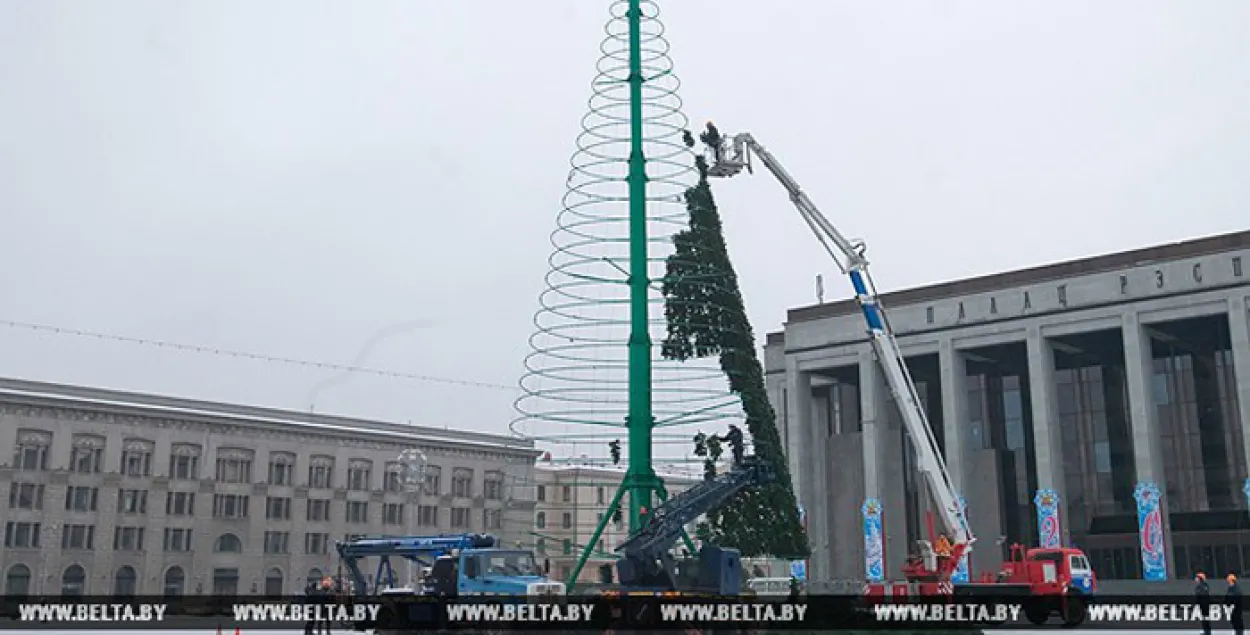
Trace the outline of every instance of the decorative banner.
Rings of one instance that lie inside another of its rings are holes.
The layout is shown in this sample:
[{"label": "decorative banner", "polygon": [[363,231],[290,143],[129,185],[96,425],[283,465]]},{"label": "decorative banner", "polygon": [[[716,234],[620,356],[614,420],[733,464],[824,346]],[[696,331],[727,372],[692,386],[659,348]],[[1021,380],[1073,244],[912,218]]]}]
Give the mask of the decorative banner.
[{"label": "decorative banner", "polygon": [[875,498],[867,498],[864,503],[862,509],[865,545],[865,565],[866,577],[869,582],[884,582],[884,550],[882,524],[882,507],[880,501]]},{"label": "decorative banner", "polygon": [[795,560],[789,562],[790,570],[790,577],[791,577],[799,581],[806,581],[806,560]]},{"label": "decorative banner", "polygon": [[[968,552],[965,550],[951,576],[951,581],[957,583],[965,583],[969,582],[970,575],[968,557]],[[967,534],[972,534],[967,529],[967,500],[960,496],[957,500],[957,508],[956,512],[960,522],[963,523]]]},{"label": "decorative banner", "polygon": [[[806,536],[808,533],[808,522],[806,510],[801,504],[797,504],[797,510],[799,515],[800,523]],[[806,580],[806,572],[810,562],[809,558],[801,561],[796,561],[802,566],[803,578],[798,579]],[[795,568],[795,562],[791,562],[791,577],[798,577],[794,574]],[[812,544],[810,536],[808,534],[809,546]]]},{"label": "decorative banner", "polygon": [[1161,505],[1161,492],[1157,484],[1150,482],[1139,482],[1134,493],[1137,505],[1139,526],[1140,546],[1143,567],[1142,571],[1143,579],[1150,581],[1167,581],[1167,568],[1164,549],[1163,524]]},{"label": "decorative banner", "polygon": [[1057,492],[1051,489],[1042,489],[1037,492],[1034,501],[1037,508],[1037,517],[1039,533],[1039,547],[1047,549],[1061,548],[1062,544],[1062,536],[1060,523],[1059,510],[1060,497]]},{"label": "decorative banner", "polygon": [[1247,478],[1243,485],[1243,492],[1250,502],[1250,478]]}]

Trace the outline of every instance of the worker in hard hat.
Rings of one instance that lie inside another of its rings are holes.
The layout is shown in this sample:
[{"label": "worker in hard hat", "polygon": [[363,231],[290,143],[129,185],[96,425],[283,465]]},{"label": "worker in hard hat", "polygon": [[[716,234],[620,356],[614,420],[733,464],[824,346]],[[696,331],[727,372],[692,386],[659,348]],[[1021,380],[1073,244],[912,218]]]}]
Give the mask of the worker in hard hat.
[{"label": "worker in hard hat", "polygon": [[715,162],[719,163],[721,160],[722,149],[724,141],[718,129],[713,122],[708,121],[706,127],[706,131],[700,134],[701,140],[712,149]]},{"label": "worker in hard hat", "polygon": [[1244,631],[1243,596],[1236,575],[1230,573],[1226,579],[1228,586],[1226,594],[1225,604],[1231,605],[1232,611],[1230,618],[1230,622],[1233,629],[1237,635],[1242,635]]},{"label": "worker in hard hat", "polygon": [[1195,576],[1195,593],[1196,603],[1201,609],[1203,616],[1202,625],[1203,631],[1203,635],[1211,635],[1211,626],[1210,621],[1206,619],[1210,606],[1210,591],[1206,576],[1203,572],[1198,572]]},{"label": "worker in hard hat", "polygon": [[939,570],[947,569],[949,560],[952,556],[953,550],[952,544],[948,536],[944,533],[941,533],[933,547],[934,553],[937,558]]}]

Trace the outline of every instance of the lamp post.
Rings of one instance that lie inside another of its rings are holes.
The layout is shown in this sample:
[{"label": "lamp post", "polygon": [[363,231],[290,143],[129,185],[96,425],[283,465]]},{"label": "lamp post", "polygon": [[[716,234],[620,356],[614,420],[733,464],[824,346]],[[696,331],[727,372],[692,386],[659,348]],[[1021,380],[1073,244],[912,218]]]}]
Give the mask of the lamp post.
[{"label": "lamp post", "polygon": [[[403,450],[399,457],[401,468],[401,486],[403,490],[411,494],[409,498],[412,504],[409,522],[412,526],[409,530],[410,535],[415,535],[419,519],[419,505],[420,495],[423,489],[427,460],[426,454],[415,448]],[[409,587],[414,593],[418,590],[416,586],[418,561],[410,560],[408,566]]]}]

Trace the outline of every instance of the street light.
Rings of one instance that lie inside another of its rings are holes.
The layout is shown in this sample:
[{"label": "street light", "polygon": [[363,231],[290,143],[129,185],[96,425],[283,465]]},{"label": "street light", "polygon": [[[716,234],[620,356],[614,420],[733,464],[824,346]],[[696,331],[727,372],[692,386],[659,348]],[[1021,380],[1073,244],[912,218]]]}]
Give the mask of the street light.
[{"label": "street light", "polygon": [[[399,456],[399,460],[401,468],[400,479],[402,488],[411,494],[410,500],[412,504],[409,523],[413,526],[409,531],[410,535],[415,535],[418,524],[420,494],[423,490],[427,459],[426,454],[415,448],[410,448],[403,451]],[[415,594],[417,590],[416,585],[418,562],[414,560],[409,560],[409,586]]]}]

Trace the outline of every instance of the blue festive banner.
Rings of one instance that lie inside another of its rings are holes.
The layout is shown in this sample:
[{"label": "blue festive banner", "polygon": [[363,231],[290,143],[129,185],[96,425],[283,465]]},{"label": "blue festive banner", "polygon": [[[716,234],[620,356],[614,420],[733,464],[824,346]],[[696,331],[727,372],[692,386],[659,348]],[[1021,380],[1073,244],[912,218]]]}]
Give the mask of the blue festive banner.
[{"label": "blue festive banner", "polygon": [[1167,568],[1166,564],[1161,503],[1161,492],[1157,484],[1150,482],[1139,482],[1133,494],[1137,504],[1143,579],[1149,581],[1167,581]]},{"label": "blue festive banner", "polygon": [[790,570],[790,577],[800,581],[806,581],[807,577],[806,572],[806,560],[795,560],[789,562]]},{"label": "blue festive banner", "polygon": [[1248,502],[1250,502],[1250,478],[1247,478],[1243,485],[1243,492],[1247,498]]},{"label": "blue festive banner", "polygon": [[[968,559],[969,557],[968,552],[965,550],[951,576],[951,581],[957,583],[968,583],[970,576],[970,572]],[[964,525],[966,533],[970,535],[971,531],[967,531],[968,524],[967,517],[967,500],[960,496],[957,500],[957,514],[960,521]]]},{"label": "blue festive banner", "polygon": [[865,547],[865,563],[866,579],[870,582],[884,582],[884,571],[885,567],[882,522],[882,507],[880,501],[875,498],[867,498],[862,507]]},{"label": "blue festive banner", "polygon": [[1037,518],[1039,534],[1039,547],[1048,549],[1060,548],[1062,544],[1062,537],[1059,506],[1060,498],[1057,492],[1052,489],[1043,489],[1036,492],[1034,501],[1037,508]]}]

